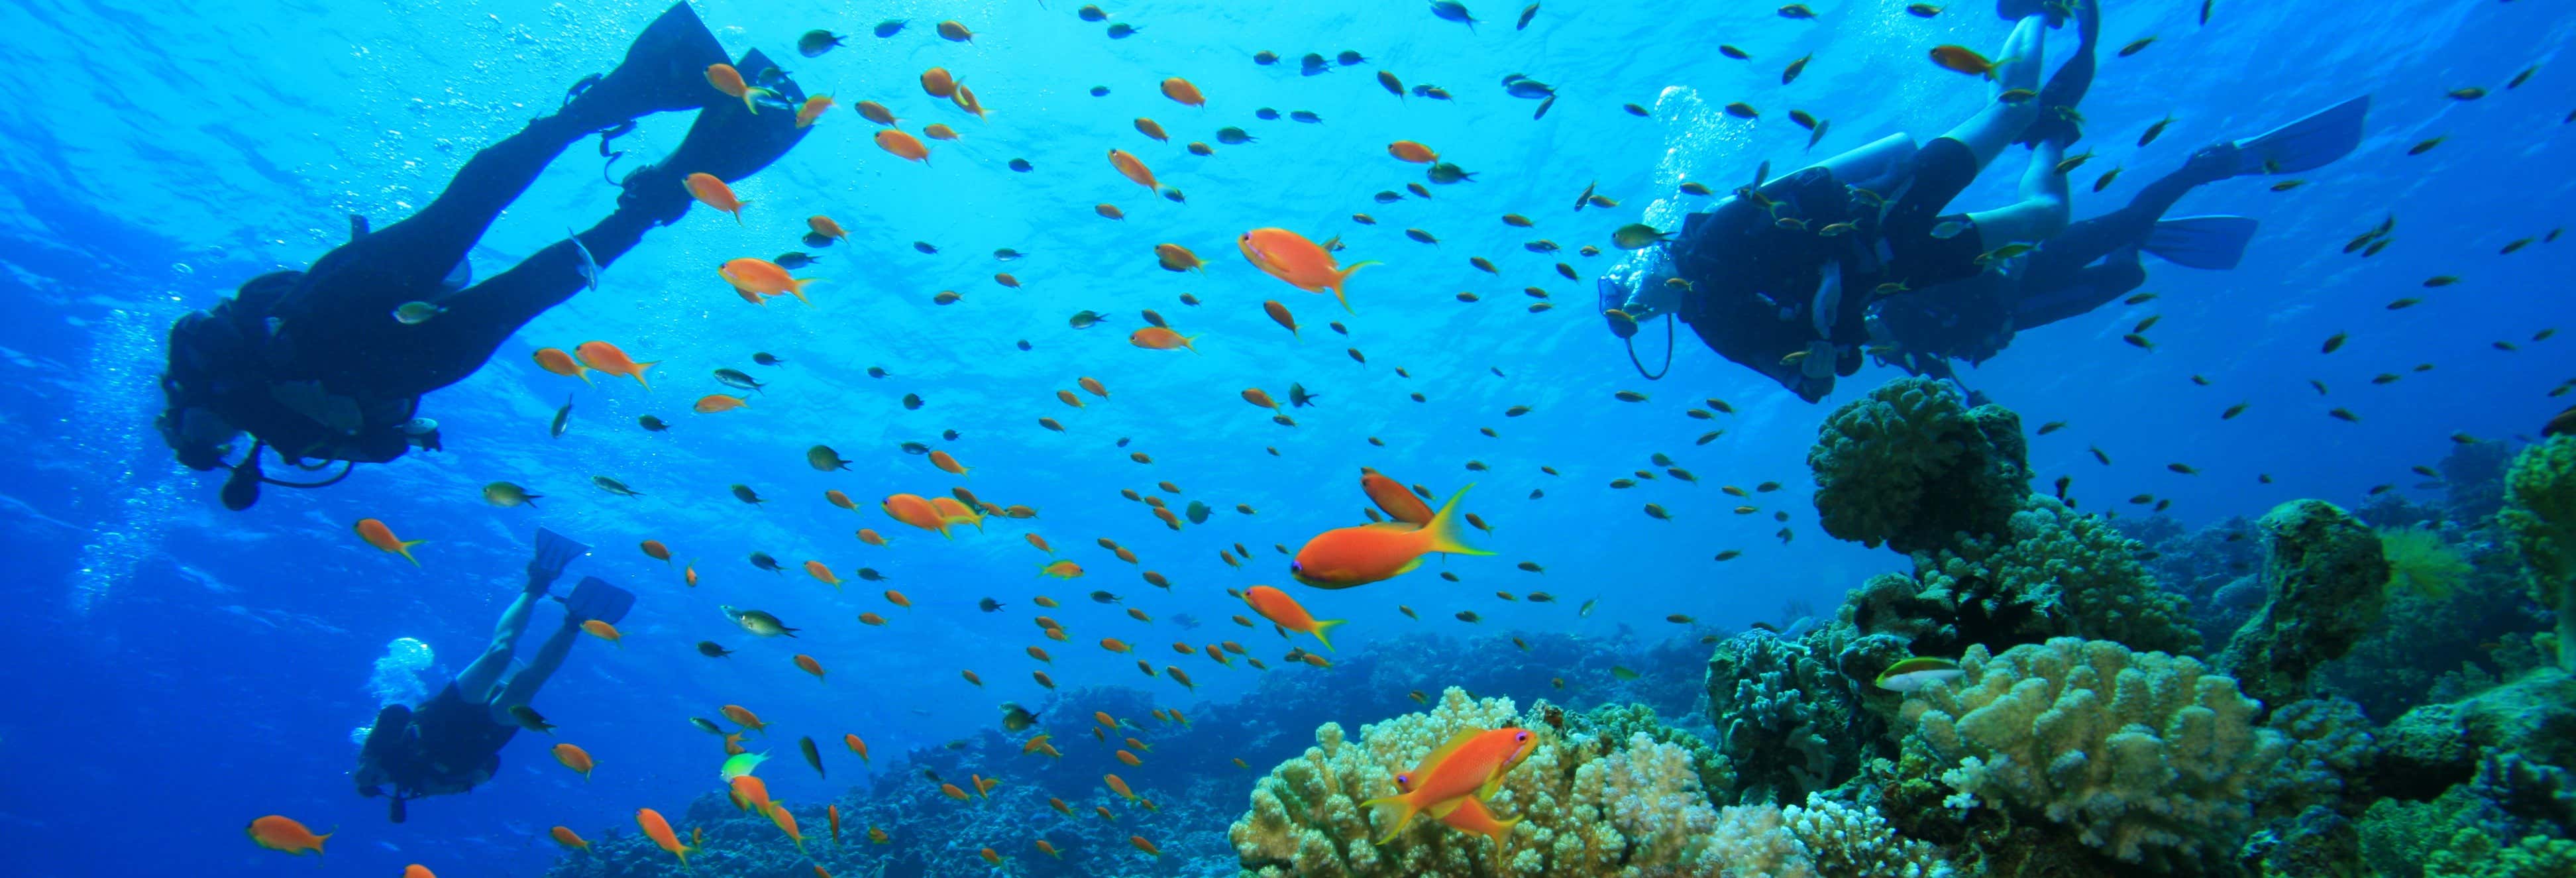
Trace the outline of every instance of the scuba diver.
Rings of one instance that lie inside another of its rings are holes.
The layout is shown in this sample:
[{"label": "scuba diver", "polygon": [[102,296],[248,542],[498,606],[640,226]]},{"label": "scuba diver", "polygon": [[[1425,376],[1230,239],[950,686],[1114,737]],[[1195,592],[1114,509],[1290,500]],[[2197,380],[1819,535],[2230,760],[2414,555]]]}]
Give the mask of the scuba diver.
[{"label": "scuba diver", "polygon": [[540,527],[523,591],[503,612],[488,648],[450,683],[417,708],[398,704],[383,706],[363,744],[353,778],[361,796],[390,795],[389,820],[405,822],[409,799],[466,792],[496,775],[500,751],[521,727],[547,728],[528,703],[567,656],[585,621],[619,622],[634,604],[633,594],[595,578],[584,577],[568,597],[558,599],[565,607],[565,621],[539,648],[533,660],[506,678],[518,640],[525,632],[536,604],[569,563],[590,551],[588,547]]},{"label": "scuba diver", "polygon": [[[714,35],[683,0],[646,27],[616,69],[573,85],[560,109],[475,154],[431,204],[397,223],[371,231],[365,217],[351,217],[352,239],[320,257],[305,271],[280,271],[251,278],[231,298],[175,322],[161,384],[168,404],[155,423],[181,463],[199,472],[221,467],[244,431],[254,439],[220,492],[225,507],[241,511],[256,502],[261,484],[320,488],[344,479],[357,463],[389,462],[415,447],[440,448],[435,421],[419,417],[420,396],[468,377],[523,324],[595,284],[598,271],[635,247],[648,229],[680,220],[693,200],[682,180],[701,171],[732,182],[768,166],[803,137],[792,110],[805,96],[756,49],[737,62],[786,111],[763,113],[711,86],[711,67],[729,61]],[[568,146],[596,132],[603,151],[645,115],[682,110],[699,111],[682,144],[662,161],[627,174],[614,212],[593,227],[540,250],[506,271],[471,286],[466,256],[497,216]],[[346,462],[339,474],[317,482],[280,481],[261,472],[263,449],[307,472]]]},{"label": "scuba diver", "polygon": [[2304,172],[2334,162],[2358,148],[2369,102],[2364,95],[2252,138],[2224,142],[2194,152],[2181,168],[2145,186],[2119,211],[2074,223],[2027,254],[2005,260],[1970,279],[1881,299],[1868,316],[1872,353],[1914,374],[1955,380],[1949,360],[1980,364],[2010,344],[2015,332],[2078,316],[2130,293],[2146,282],[2141,252],[2190,268],[2225,270],[2235,268],[2258,225],[2255,219],[2237,216],[2162,217],[2180,198],[2198,186],[2239,176]]},{"label": "scuba diver", "polygon": [[[2089,88],[2100,15],[2095,0],[2043,4],[2034,0],[1998,0],[1998,14],[2017,23],[1990,68],[1994,102],[1919,149],[1909,135],[1895,134],[1775,180],[1756,179],[1707,211],[1682,217],[1677,234],[1666,243],[1642,249],[1596,281],[1605,317],[1614,335],[1630,340],[1646,318],[1669,315],[1689,324],[1718,354],[1771,377],[1809,403],[1830,394],[1836,377],[1858,371],[1867,339],[1866,307],[1883,296],[1973,277],[2012,243],[2045,240],[2063,231],[2068,211],[2065,177],[2055,170],[2067,146],[2079,137],[2074,106]],[[1991,210],[1944,214],[1949,202],[2008,146],[2019,142],[2032,150],[2018,202]],[[2077,24],[2079,51],[2042,86],[2039,79],[2046,30],[2070,18]],[[1937,49],[1934,58],[1952,69],[1974,69],[1983,59],[1946,57]],[[1678,143],[1666,152],[1668,166],[1691,153]]]}]

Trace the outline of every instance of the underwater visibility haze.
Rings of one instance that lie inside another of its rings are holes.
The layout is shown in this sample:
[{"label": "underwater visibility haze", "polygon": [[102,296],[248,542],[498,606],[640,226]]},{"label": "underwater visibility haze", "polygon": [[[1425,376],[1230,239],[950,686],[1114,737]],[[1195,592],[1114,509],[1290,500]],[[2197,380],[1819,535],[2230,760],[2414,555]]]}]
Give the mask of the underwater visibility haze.
[{"label": "underwater visibility haze", "polygon": [[22,82],[0,112],[0,341],[16,392],[0,405],[12,710],[0,715],[0,844],[12,875],[871,876],[2576,876],[2576,357],[2570,357],[2576,14],[2549,0],[1820,2],[657,2],[322,0],[143,5],[31,0],[0,9]]}]

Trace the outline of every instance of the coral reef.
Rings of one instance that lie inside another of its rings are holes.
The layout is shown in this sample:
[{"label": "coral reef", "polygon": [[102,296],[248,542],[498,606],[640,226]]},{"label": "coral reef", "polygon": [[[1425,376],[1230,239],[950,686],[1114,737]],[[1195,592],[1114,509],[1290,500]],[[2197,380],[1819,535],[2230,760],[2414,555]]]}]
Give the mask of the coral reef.
[{"label": "coral reef", "polygon": [[2400,528],[2384,528],[2378,532],[2383,557],[2389,569],[2388,586],[2390,590],[2433,599],[2445,599],[2453,595],[2470,577],[2473,568],[2460,554],[2449,547],[2437,529],[2418,524]]},{"label": "coral reef", "polygon": [[[1954,656],[1974,643],[1997,649],[2064,636],[2117,640],[2143,649],[2193,653],[2201,646],[2185,600],[2161,588],[2134,556],[2142,549],[2094,516],[2076,514],[2054,498],[2028,495],[2000,533],[1990,537],[1972,537],[1935,552],[1916,553],[1913,576],[1886,574],[1872,578],[1844,604],[1842,619],[1864,635],[1890,634],[1902,639],[1911,655]],[[1845,664],[1843,671],[1863,680],[1874,676],[1880,668]]]},{"label": "coral reef", "polygon": [[1746,805],[1723,808],[1712,844],[1713,860],[1727,865],[1724,875],[1752,878],[1954,878],[1961,873],[1930,844],[1901,838],[1876,809],[1839,802],[1811,793],[1801,806]]},{"label": "coral reef", "polygon": [[2217,664],[2234,675],[2245,693],[2270,704],[2282,704],[2307,696],[2312,672],[2323,662],[2345,655],[2380,617],[2390,570],[2375,532],[2339,508],[2323,501],[2301,500],[2281,504],[2259,521],[2269,544],[2263,577],[2270,598],[2233,636]]},{"label": "coral reef", "polygon": [[1808,460],[1818,487],[1813,498],[1823,528],[1833,536],[1875,547],[1884,543],[1904,553],[1927,551],[1953,542],[1958,534],[2000,533],[2028,490],[2030,475],[2018,415],[1992,405],[1969,409],[1951,385],[1926,377],[1893,380],[1835,411],[1822,426]]},{"label": "coral reef", "polygon": [[1758,629],[1747,631],[1719,643],[1707,662],[1706,682],[1710,713],[1720,746],[1735,763],[1736,783],[1720,800],[1744,804],[1794,802],[1810,791],[1829,789],[1849,778],[1859,765],[1858,745],[1876,736],[1854,697],[1852,681],[1836,671],[1831,656],[1811,645],[1810,639],[1788,640]]},{"label": "coral reef", "polygon": [[2524,449],[2515,459],[2506,477],[2504,505],[2496,520],[2524,562],[2533,599],[2558,612],[2558,663],[2561,669],[2576,674],[2576,436],[2561,435]]},{"label": "coral reef", "polygon": [[[1638,730],[1622,741],[1597,735],[1543,701],[1524,716],[1509,699],[1474,699],[1452,686],[1429,713],[1407,715],[1362,727],[1360,740],[1353,742],[1336,722],[1315,729],[1315,747],[1275,768],[1252,790],[1251,808],[1228,832],[1249,875],[1449,876],[1518,875],[1672,875],[1713,873],[1707,842],[1718,816],[1700,788],[1700,770],[1690,751]],[[1506,846],[1421,818],[1382,846],[1369,842],[1376,831],[1358,802],[1395,793],[1393,780],[1458,730],[1517,726],[1549,730],[1525,761],[1509,773],[1487,805],[1497,817],[1521,817]]]},{"label": "coral reef", "polygon": [[2512,453],[2505,443],[2455,443],[2450,452],[2437,466],[2445,491],[2445,505],[2450,519],[2457,521],[2476,521],[2495,514],[2503,507],[2505,493],[2503,481]]},{"label": "coral reef", "polygon": [[1991,655],[1981,646],[1967,651],[1960,681],[1925,687],[1905,702],[1901,715],[1915,727],[1904,743],[1906,753],[1940,769],[1938,778],[1957,793],[1948,799],[1956,807],[1986,804],[2039,816],[2074,829],[2082,842],[2129,863],[2173,855],[2192,856],[2211,844],[2232,852],[2251,819],[2255,795],[2275,781],[2290,744],[2280,733],[2255,722],[2260,706],[2192,658],[2132,651],[2119,643],[2060,638]]}]

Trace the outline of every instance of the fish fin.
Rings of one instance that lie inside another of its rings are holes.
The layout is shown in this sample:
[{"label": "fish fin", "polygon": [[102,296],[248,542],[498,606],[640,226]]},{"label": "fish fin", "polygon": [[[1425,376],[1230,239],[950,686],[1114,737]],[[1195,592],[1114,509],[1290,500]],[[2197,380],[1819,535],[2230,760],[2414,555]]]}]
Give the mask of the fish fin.
[{"label": "fish fin", "polygon": [[1433,819],[1445,819],[1453,812],[1459,810],[1465,803],[1474,801],[1474,796],[1464,796],[1434,804],[1424,809],[1425,815]]},{"label": "fish fin", "polygon": [[804,289],[809,285],[824,282],[824,279],[816,278],[791,280],[790,293],[801,302],[809,307],[814,307],[813,303],[804,295]]},{"label": "fish fin", "polygon": [[1391,840],[1405,828],[1419,813],[1419,809],[1409,796],[1400,794],[1396,796],[1368,799],[1359,803],[1360,807],[1368,809],[1382,822],[1391,822],[1392,826],[1380,837],[1375,840],[1374,844],[1382,845]]},{"label": "fish fin", "polygon": [[1426,551],[1471,555],[1491,555],[1495,553],[1469,547],[1463,541],[1462,521],[1456,512],[1456,507],[1465,494],[1473,487],[1471,483],[1454,494],[1422,529],[1430,538],[1430,545]]},{"label": "fish fin", "polygon": [[1326,634],[1329,629],[1343,624],[1348,620],[1316,620],[1311,632],[1325,648],[1329,650],[1333,649]]},{"label": "fish fin", "polygon": [[1374,260],[1364,260],[1341,269],[1336,273],[1334,282],[1329,287],[1349,313],[1356,313],[1348,302],[1343,288],[1347,282],[1348,278],[1363,268],[1383,264]]},{"label": "fish fin", "polygon": [[650,386],[645,377],[645,371],[661,361],[638,362],[633,376],[645,389],[650,390]]},{"label": "fish fin", "polygon": [[410,540],[400,542],[399,553],[417,567],[421,566],[417,559],[413,557],[410,551],[412,547],[429,542],[426,540]]}]

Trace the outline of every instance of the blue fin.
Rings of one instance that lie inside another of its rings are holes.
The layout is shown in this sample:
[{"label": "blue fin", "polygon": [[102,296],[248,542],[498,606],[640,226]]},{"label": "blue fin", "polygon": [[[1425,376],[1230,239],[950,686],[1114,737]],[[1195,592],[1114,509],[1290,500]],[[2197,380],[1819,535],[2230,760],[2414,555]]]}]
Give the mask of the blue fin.
[{"label": "blue fin", "polygon": [[2365,95],[2323,110],[2260,135],[2233,142],[2238,151],[2237,175],[2297,173],[2324,166],[2350,154],[2359,144],[2370,99]]},{"label": "blue fin", "polygon": [[570,562],[588,553],[590,548],[541,526],[535,534],[535,552],[530,564],[532,568],[542,569],[553,575],[559,575]]},{"label": "blue fin", "polygon": [[2208,270],[2230,270],[2238,265],[2259,224],[2255,219],[2239,216],[2213,215],[2164,219],[2157,222],[2141,247],[2144,251],[2179,265]]},{"label": "blue fin", "polygon": [[624,618],[635,602],[635,595],[595,577],[584,577],[564,601],[568,618],[583,621],[595,619],[614,625]]}]

